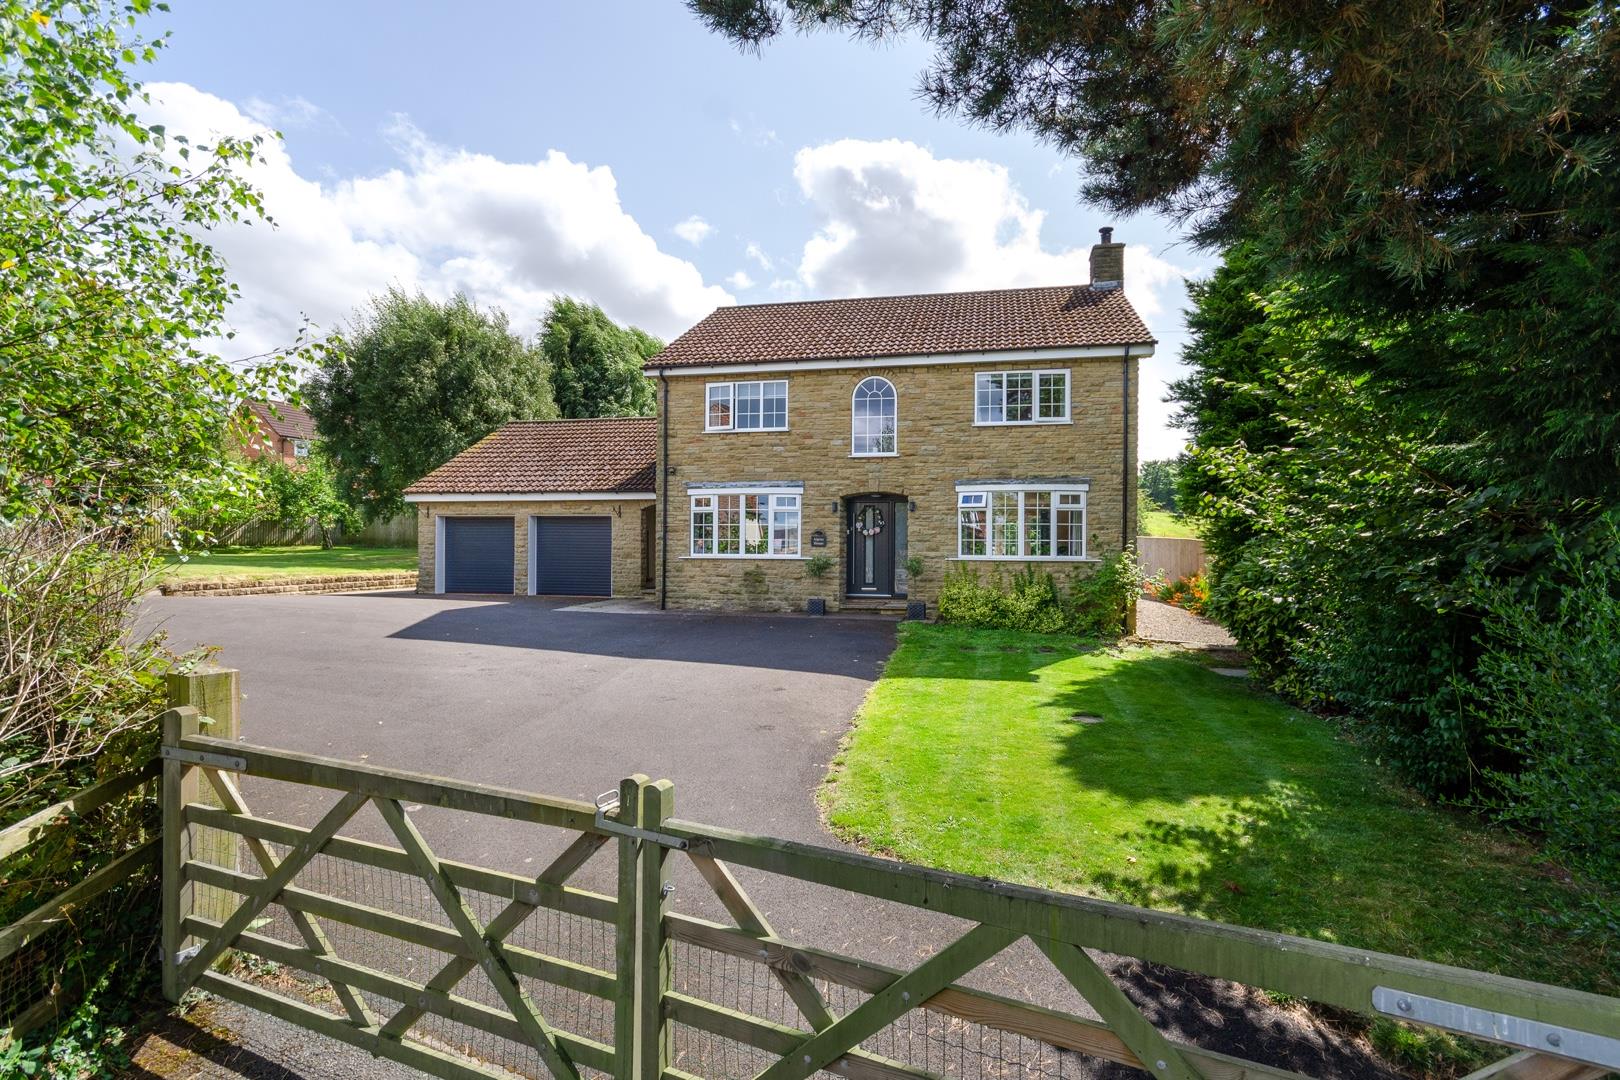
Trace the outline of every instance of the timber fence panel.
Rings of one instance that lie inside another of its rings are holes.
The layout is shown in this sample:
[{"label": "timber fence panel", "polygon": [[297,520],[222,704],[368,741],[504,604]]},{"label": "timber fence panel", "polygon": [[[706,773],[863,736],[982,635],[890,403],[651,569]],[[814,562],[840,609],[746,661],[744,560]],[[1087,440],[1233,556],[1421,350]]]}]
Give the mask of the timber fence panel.
[{"label": "timber fence panel", "polygon": [[[0,1037],[21,1037],[47,1024],[75,1002],[90,973],[80,960],[93,937],[103,937],[97,956],[110,963],[104,936],[122,915],[155,898],[161,841],[155,818],[160,763],[154,759],[88,785],[0,830],[0,880],[9,880],[4,908],[10,923],[0,925]],[[136,952],[145,947],[136,931],[118,948]],[[67,860],[77,881],[55,868],[56,858]],[[99,863],[86,871],[78,868],[86,851]],[[110,834],[114,838],[99,855],[96,846]]]},{"label": "timber fence panel", "polygon": [[1199,539],[1149,536],[1139,536],[1137,540],[1138,558],[1143,572],[1149,577],[1161,576],[1167,581],[1172,582],[1206,572],[1207,564],[1204,543]]}]

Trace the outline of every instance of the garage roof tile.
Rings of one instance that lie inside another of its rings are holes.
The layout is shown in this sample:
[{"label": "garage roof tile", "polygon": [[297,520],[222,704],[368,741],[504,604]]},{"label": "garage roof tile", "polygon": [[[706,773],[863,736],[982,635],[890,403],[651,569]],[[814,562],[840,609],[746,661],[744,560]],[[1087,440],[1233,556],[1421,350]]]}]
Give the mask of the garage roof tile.
[{"label": "garage roof tile", "polygon": [[657,420],[649,417],[510,422],[404,490],[406,495],[604,493],[651,492],[654,488]]}]

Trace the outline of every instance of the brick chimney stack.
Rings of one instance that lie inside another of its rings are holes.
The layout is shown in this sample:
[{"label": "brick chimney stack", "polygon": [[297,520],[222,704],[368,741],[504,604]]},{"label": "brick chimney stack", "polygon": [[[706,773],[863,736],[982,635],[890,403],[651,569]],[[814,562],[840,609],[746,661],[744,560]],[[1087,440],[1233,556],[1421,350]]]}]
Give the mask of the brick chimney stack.
[{"label": "brick chimney stack", "polygon": [[1093,246],[1090,253],[1090,265],[1091,287],[1101,289],[1121,288],[1123,280],[1125,244],[1112,242],[1113,227],[1102,227],[1100,231],[1100,242]]}]

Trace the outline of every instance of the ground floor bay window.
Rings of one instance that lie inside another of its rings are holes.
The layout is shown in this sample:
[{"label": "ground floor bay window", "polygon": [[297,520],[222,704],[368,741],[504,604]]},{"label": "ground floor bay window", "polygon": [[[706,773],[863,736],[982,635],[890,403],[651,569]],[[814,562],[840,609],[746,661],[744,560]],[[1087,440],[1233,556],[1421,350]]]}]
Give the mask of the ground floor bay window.
[{"label": "ground floor bay window", "polygon": [[958,487],[958,557],[968,559],[1086,559],[1086,489],[1077,487],[1039,486],[1022,487],[997,486],[980,489]]},{"label": "ground floor bay window", "polygon": [[697,557],[798,557],[800,552],[801,497],[798,492],[766,491],[717,491],[694,493],[690,495],[690,555]]}]

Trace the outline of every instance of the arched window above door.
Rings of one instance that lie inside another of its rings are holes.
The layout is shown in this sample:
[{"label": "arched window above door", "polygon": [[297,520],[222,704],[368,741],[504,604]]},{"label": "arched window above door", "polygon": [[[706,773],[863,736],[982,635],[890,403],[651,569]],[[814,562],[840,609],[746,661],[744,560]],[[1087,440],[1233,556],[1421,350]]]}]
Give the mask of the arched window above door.
[{"label": "arched window above door", "polygon": [[885,378],[873,376],[862,380],[855,388],[852,400],[852,456],[891,456],[897,453],[897,395],[893,384]]}]

